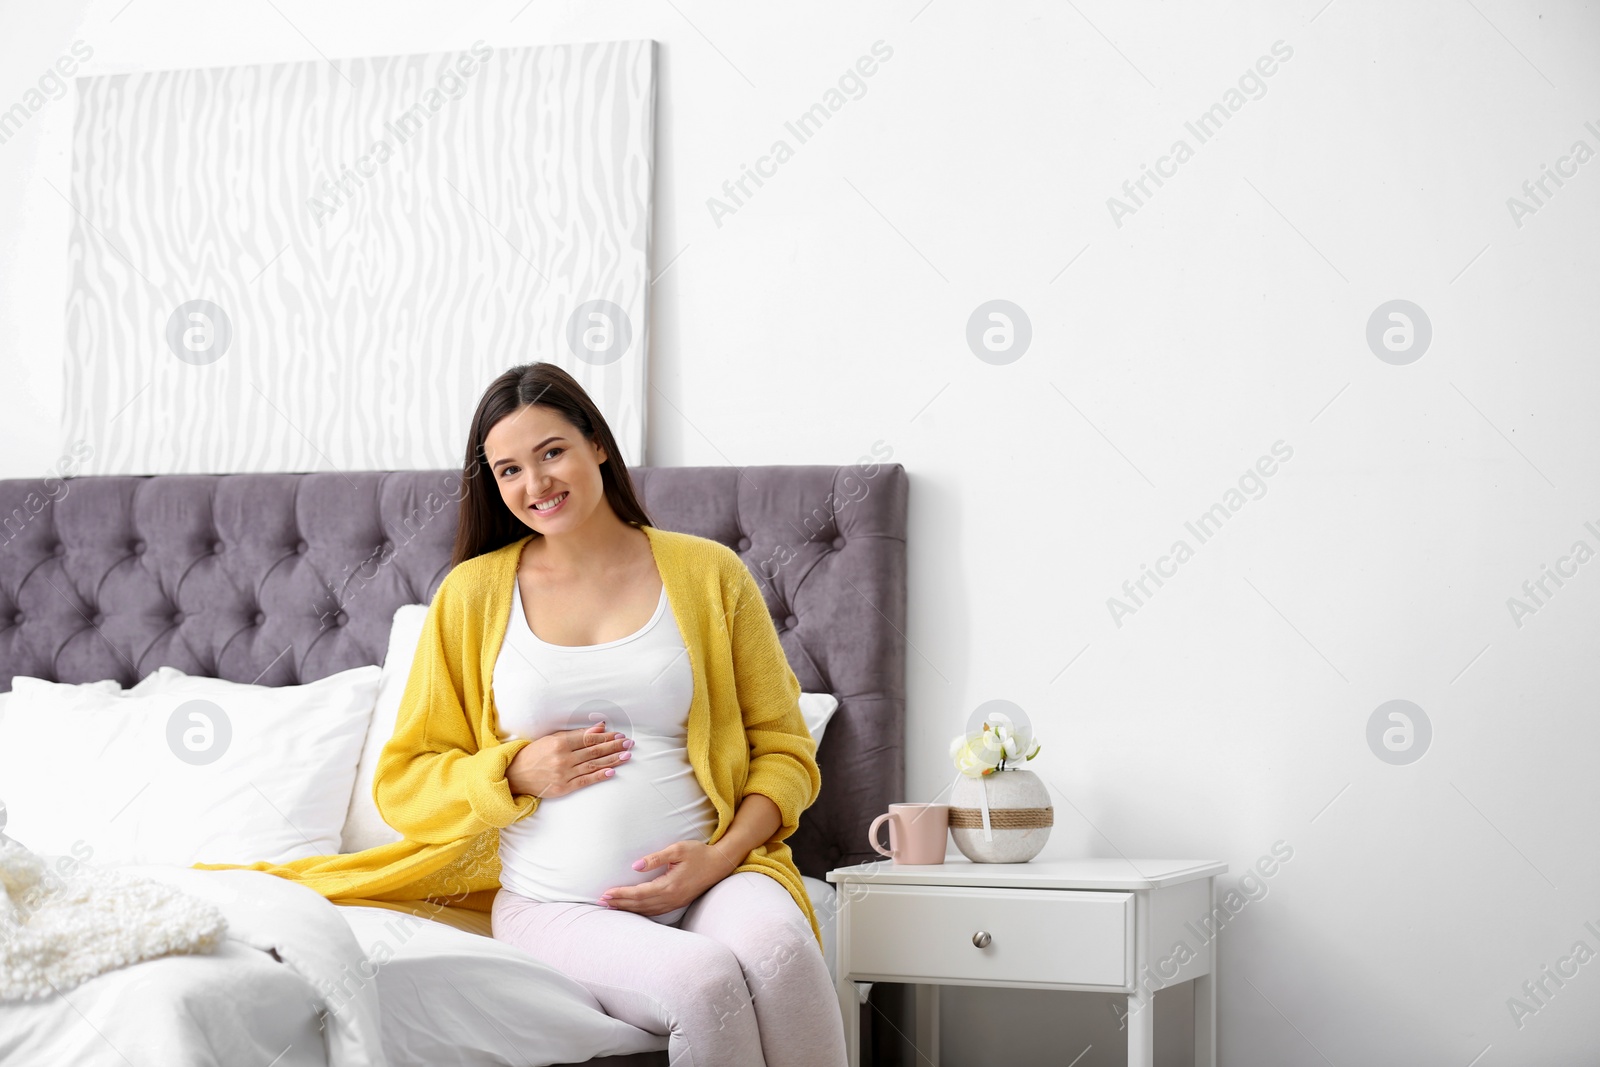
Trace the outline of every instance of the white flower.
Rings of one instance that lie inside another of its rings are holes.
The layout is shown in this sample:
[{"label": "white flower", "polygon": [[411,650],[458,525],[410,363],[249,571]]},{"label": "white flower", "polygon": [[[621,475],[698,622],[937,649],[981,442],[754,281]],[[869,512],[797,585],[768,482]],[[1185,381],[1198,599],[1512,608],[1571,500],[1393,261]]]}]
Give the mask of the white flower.
[{"label": "white flower", "polygon": [[952,740],[949,747],[950,758],[960,772],[971,777],[979,777],[994,773],[1003,762],[1007,769],[1020,762],[1033,758],[1040,749],[1039,743],[1033,738],[1031,728],[1025,725],[1019,729],[1008,716],[1001,712],[992,712],[979,730],[967,735],[959,735]]},{"label": "white flower", "polygon": [[1007,763],[1031,758],[1038,750],[1038,746],[1032,736],[1031,728],[1025,724],[1019,728],[1006,713],[996,711],[990,713],[985,724],[985,732],[993,732],[997,737],[997,744],[1003,749]]},{"label": "white flower", "polygon": [[972,777],[979,777],[993,772],[1000,758],[998,749],[989,748],[977,734],[969,738],[958,736],[952,743],[951,749],[953,762],[960,773]]}]

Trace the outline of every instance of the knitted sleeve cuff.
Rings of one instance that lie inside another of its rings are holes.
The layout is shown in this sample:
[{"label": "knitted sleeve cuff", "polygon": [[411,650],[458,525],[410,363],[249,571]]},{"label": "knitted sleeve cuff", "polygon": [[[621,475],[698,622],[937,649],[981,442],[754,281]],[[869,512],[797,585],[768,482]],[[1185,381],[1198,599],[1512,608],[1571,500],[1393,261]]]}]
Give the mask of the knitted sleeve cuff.
[{"label": "knitted sleeve cuff", "polygon": [[489,827],[502,828],[511,824],[533,811],[540,801],[532,795],[512,795],[505,772],[515,756],[530,740],[519,739],[499,744],[466,757],[461,762],[466,773],[464,777],[466,797],[473,814]]}]

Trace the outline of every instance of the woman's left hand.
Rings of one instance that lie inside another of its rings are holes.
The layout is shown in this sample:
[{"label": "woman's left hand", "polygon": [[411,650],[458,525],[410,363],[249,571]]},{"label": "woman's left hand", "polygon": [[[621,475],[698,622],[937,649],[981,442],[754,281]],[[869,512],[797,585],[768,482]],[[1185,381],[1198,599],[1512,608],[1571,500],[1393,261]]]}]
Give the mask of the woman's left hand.
[{"label": "woman's left hand", "polygon": [[735,870],[736,866],[715,846],[702,841],[681,840],[645,856],[635,865],[641,870],[650,870],[665,865],[667,869],[652,879],[638,884],[610,889],[599,899],[602,905],[647,916],[663,914],[688,904]]}]

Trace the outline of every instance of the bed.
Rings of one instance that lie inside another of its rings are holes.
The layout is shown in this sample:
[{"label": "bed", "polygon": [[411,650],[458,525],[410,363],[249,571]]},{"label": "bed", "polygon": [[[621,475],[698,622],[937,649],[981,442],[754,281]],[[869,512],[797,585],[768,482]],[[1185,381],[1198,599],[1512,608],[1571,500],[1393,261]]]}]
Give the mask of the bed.
[{"label": "bed", "polygon": [[[460,475],[455,471],[349,472],[0,480],[0,694],[19,677],[132,689],[165,667],[189,676],[288,688],[383,662],[397,608],[428,602],[448,569]],[[308,892],[294,907],[260,909],[261,937],[314,941],[330,966],[383,959],[351,1001],[375,1012],[382,1046],[346,1026],[336,1051],[324,982],[242,938],[209,955],[167,956],[104,972],[62,995],[0,1004],[0,1063],[49,1062],[64,1050],[73,1063],[234,1064],[265,1049],[274,1066],[370,1063],[665,1066],[666,1039],[607,1017],[581,986],[494,939],[468,914],[449,924],[384,909],[336,906]],[[738,552],[759,581],[801,689],[838,697],[818,751],[824,787],[789,843],[830,942],[833,888],[822,879],[830,868],[873,860],[865,828],[891,802],[903,800],[907,476],[902,466],[864,460],[856,464],[635,469],[635,487],[656,525],[717,540]],[[128,869],[204,895],[229,882],[230,898],[302,888],[257,872],[196,871],[179,866],[131,865]],[[10,730],[0,695],[0,745]]]}]

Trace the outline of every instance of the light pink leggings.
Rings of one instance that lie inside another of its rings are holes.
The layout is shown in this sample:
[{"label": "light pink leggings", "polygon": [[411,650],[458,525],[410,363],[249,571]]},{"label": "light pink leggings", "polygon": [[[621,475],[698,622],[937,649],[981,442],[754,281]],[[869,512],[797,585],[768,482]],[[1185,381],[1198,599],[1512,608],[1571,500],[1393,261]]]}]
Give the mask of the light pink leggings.
[{"label": "light pink leggings", "polygon": [[846,1061],[841,1009],[819,945],[804,914],[780,882],[756,871],[732,873],[690,903],[676,925],[667,925],[640,914],[583,902],[538,902],[501,888],[494,899],[491,916],[493,938],[512,944],[585,986],[609,1015],[649,1032],[667,1036],[669,1061],[675,1067],[841,1067]]}]

